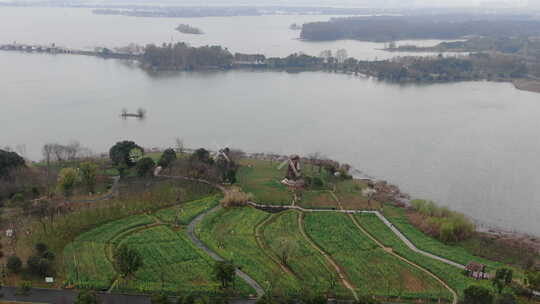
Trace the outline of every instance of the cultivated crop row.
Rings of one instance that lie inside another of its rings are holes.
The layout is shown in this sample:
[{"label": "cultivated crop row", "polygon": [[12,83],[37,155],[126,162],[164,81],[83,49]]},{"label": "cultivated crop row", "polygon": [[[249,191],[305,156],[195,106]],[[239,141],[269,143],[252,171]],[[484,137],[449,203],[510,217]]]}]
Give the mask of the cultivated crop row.
[{"label": "cultivated crop row", "polygon": [[462,270],[456,267],[428,257],[413,251],[388,228],[376,215],[370,214],[363,214],[361,215],[356,215],[359,223],[372,235],[386,246],[391,247],[396,253],[417,264],[423,267],[436,275],[445,282],[459,294],[462,295],[464,289],[468,287],[469,285],[477,282],[463,274]]},{"label": "cultivated crop row", "polygon": [[222,209],[215,213],[207,216],[199,227],[198,234],[202,241],[224,258],[235,263],[244,271],[257,281],[263,288],[286,293],[295,293],[299,291],[299,283],[295,277],[283,271],[278,264],[271,260],[257,243],[255,236],[255,227],[269,216],[267,213],[251,208],[235,208],[231,209]]},{"label": "cultivated crop row", "polygon": [[434,279],[417,269],[389,254],[380,248],[367,236],[360,231],[346,215],[334,213],[314,213],[306,215],[305,223],[307,232],[315,241],[319,245],[335,259],[345,271],[348,277],[358,290],[359,294],[372,294],[385,297],[418,298],[448,298],[448,292]]}]

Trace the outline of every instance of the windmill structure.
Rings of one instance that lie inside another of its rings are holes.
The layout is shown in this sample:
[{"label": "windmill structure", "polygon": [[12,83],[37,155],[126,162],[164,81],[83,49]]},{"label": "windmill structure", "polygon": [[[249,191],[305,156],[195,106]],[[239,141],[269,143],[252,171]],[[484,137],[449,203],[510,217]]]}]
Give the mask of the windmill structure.
[{"label": "windmill structure", "polygon": [[298,155],[292,155],[278,166],[279,171],[280,170],[287,165],[287,170],[285,178],[280,182],[284,185],[288,187],[293,194],[293,204],[299,201],[301,197],[301,190],[304,190],[305,182],[302,175],[302,171],[301,167],[300,158]]},{"label": "windmill structure", "polygon": [[213,158],[219,169],[222,176],[222,181],[225,183],[234,183],[236,180],[236,172],[237,166],[234,161],[231,157],[231,152],[230,148],[226,147],[222,148],[216,145],[217,147],[217,151],[213,153]]},{"label": "windmill structure", "polygon": [[217,151],[213,153],[213,157],[216,162],[222,160],[228,163],[231,163],[231,160],[229,155],[230,151],[231,150],[227,147],[221,148],[218,147]]}]

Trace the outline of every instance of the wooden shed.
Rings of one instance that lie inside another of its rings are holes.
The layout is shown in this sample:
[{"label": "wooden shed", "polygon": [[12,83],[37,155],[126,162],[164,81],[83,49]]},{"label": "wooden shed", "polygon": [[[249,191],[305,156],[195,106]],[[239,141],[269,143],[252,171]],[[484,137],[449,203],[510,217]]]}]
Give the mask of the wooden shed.
[{"label": "wooden shed", "polygon": [[466,265],[466,270],[469,276],[474,278],[477,279],[489,279],[489,274],[487,273],[487,269],[486,265],[472,261]]}]

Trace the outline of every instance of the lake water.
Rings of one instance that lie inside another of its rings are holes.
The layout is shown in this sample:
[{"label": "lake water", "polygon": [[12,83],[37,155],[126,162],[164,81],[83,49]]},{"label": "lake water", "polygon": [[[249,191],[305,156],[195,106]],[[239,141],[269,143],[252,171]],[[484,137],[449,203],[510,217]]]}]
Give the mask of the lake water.
[{"label": "lake water", "polygon": [[[308,22],[329,20],[332,16],[302,15],[230,17],[184,18],[149,18],[101,15],[94,15],[90,9],[62,8],[32,8],[0,7],[0,24],[2,31],[0,35],[0,43],[11,43],[15,41],[21,43],[49,44],[53,42],[61,46],[73,48],[83,48],[99,46],[119,47],[134,43],[145,45],[149,43],[160,44],[164,42],[187,42],[194,46],[209,45],[219,45],[229,48],[231,52],[260,53],[269,56],[287,56],[296,52],[302,52],[312,55],[319,55],[321,51],[328,49],[335,51],[340,48],[346,49],[350,56],[367,60],[391,58],[398,54],[382,51],[384,44],[347,40],[331,42],[307,42],[298,40],[300,32],[288,29],[292,23],[302,24]],[[204,35],[183,34],[174,29],[180,24],[188,24],[204,31]],[[438,44],[439,40],[414,41],[416,45],[427,46]],[[400,57],[408,54],[400,52]],[[404,44],[410,42],[404,41],[397,44]]]},{"label": "lake water", "polygon": [[[416,197],[430,198],[488,224],[524,231],[540,235],[540,210],[539,139],[540,95],[516,90],[512,85],[504,83],[474,82],[420,86],[398,86],[356,76],[318,72],[298,73],[247,71],[178,73],[151,75],[126,62],[81,56],[25,54],[2,52],[0,56],[0,146],[26,144],[27,156],[38,160],[43,143],[76,140],[98,152],[106,151],[116,140],[131,139],[146,147],[165,147],[174,145],[174,137],[182,137],[188,147],[214,147],[214,142],[251,151],[307,154],[315,151],[350,164],[375,177],[389,180]],[[43,9],[49,17],[61,14],[51,9],[0,8],[1,39],[44,43],[50,41],[77,47],[99,44],[122,45],[129,42],[158,42],[174,32],[162,34],[180,22],[175,19],[134,18],[117,16],[93,16],[85,10],[65,9],[67,17],[43,19],[39,12]],[[229,35],[216,35],[217,42],[245,52],[268,50],[267,54],[284,55],[293,50],[316,51],[346,47],[350,53],[367,51],[366,58],[380,53],[361,42],[308,43],[286,38],[274,37],[252,41],[234,38],[236,31],[258,32],[249,26],[253,20],[261,32],[289,33],[286,26],[303,18],[321,18],[310,16],[240,17],[251,22],[242,28],[238,19],[230,17],[223,27],[233,24]],[[123,107],[133,110],[143,106],[149,113],[145,121],[121,120],[118,116]],[[190,19],[189,23],[211,33],[213,28],[201,24],[209,20]],[[93,17],[102,22],[91,25]]]}]

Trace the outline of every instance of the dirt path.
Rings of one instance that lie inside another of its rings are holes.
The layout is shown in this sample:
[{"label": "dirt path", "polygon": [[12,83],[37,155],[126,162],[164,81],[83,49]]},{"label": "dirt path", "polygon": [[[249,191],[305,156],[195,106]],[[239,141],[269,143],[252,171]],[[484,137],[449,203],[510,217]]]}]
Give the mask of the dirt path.
[{"label": "dirt path", "polygon": [[314,249],[316,249],[326,259],[327,263],[333,267],[338,276],[342,283],[346,288],[350,290],[356,300],[360,299],[357,294],[354,286],[347,278],[344,272],[334,259],[321,248],[309,237],[305,231],[303,219],[304,219],[304,213],[301,212],[298,217],[298,223],[300,231],[302,235]]},{"label": "dirt path", "polygon": [[275,255],[264,239],[264,233],[263,231],[265,226],[275,220],[278,215],[276,214],[272,214],[262,221],[256,226],[254,230],[255,232],[255,236],[257,243],[259,247],[264,253],[267,257],[279,266],[283,272],[287,273],[295,277],[297,277],[295,273],[286,265],[281,262]]}]

